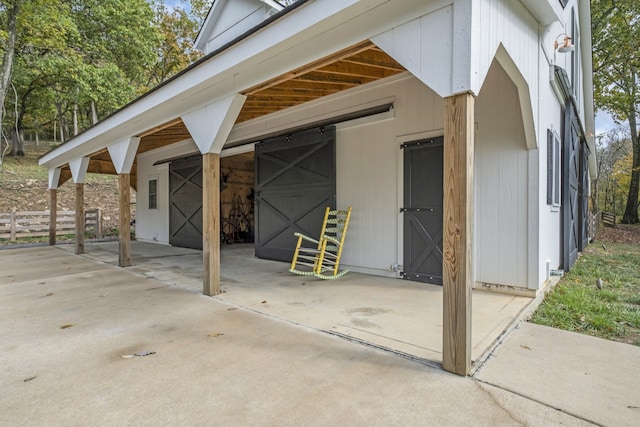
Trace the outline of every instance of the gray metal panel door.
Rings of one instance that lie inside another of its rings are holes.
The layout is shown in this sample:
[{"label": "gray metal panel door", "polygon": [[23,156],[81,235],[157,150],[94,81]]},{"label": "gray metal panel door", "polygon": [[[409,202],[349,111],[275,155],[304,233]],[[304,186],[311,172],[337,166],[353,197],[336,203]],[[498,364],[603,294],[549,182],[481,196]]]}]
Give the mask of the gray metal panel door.
[{"label": "gray metal panel door", "polygon": [[256,257],[290,262],[292,258],[297,240],[293,233],[299,232],[314,238],[319,236],[326,206],[335,207],[336,182],[335,173],[336,168],[335,149],[335,126],[321,127],[263,141],[256,144],[255,155],[256,204],[255,209],[255,251]]},{"label": "gray metal panel door", "polygon": [[202,156],[195,156],[190,158],[171,161],[169,169],[169,208],[170,234],[169,241],[171,245],[196,249],[202,249]]},{"label": "gray metal panel door", "polygon": [[589,188],[588,162],[589,156],[589,150],[585,139],[581,139],[580,146],[580,189],[579,193],[580,211],[580,243],[579,250],[582,252],[587,246],[589,242],[589,228],[588,224],[589,220],[589,210],[588,206]]},{"label": "gray metal panel door", "polygon": [[568,272],[577,259],[580,245],[580,199],[579,195],[580,179],[580,130],[572,103],[568,101],[564,113],[565,117],[562,159],[562,237],[563,269]]},{"label": "gray metal panel door", "polygon": [[404,244],[403,279],[442,285],[443,186],[443,136],[409,143],[401,145],[404,151],[404,205],[402,209],[403,214]]}]

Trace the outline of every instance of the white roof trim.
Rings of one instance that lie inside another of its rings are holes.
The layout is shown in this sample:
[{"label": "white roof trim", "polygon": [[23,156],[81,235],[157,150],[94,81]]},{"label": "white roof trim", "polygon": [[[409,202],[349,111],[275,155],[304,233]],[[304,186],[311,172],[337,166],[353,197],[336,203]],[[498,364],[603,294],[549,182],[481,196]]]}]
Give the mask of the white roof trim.
[{"label": "white roof trim", "polygon": [[87,171],[89,162],[89,157],[79,157],[69,161],[69,165],[72,175],[73,179],[75,183],[84,183],[86,176]]},{"label": "white roof trim", "polygon": [[561,12],[560,5],[558,0],[519,0],[525,7],[536,19],[541,25],[547,25],[561,20]]},{"label": "white roof trim", "polygon": [[284,6],[277,1],[273,0],[259,0],[261,1],[272,8],[273,9],[279,12],[280,11],[284,9]]}]

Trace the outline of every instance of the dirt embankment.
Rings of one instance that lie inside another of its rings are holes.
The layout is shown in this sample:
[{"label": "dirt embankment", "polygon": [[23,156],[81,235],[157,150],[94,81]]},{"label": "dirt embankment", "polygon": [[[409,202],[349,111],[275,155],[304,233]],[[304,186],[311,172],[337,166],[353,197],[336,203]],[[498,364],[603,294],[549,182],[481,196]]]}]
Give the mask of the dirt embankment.
[{"label": "dirt embankment", "polygon": [[616,227],[603,226],[602,225],[595,239],[603,242],[622,243],[633,244],[640,245],[640,227],[636,225],[620,224],[616,224]]},{"label": "dirt embankment", "polygon": [[[26,156],[21,158],[5,158],[0,171],[0,212],[21,211],[42,211],[49,210],[48,171],[37,164],[38,158],[53,147],[48,144],[41,143],[40,145],[29,144],[25,145]],[[89,174],[84,188],[85,209],[101,208],[103,213],[103,229],[106,233],[117,234],[118,220],[118,185],[116,176]],[[75,210],[75,189],[72,179],[63,184],[58,190],[57,210]],[[132,219],[135,212],[135,191],[132,190]]]}]

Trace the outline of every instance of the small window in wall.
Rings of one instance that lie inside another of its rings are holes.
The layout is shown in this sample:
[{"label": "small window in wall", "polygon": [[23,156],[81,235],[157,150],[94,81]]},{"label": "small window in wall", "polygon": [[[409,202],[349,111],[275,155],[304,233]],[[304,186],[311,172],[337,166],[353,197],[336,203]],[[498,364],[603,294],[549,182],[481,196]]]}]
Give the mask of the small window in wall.
[{"label": "small window in wall", "polygon": [[547,204],[555,208],[560,207],[560,139],[557,133],[549,129],[547,132],[548,139],[547,150]]},{"label": "small window in wall", "polygon": [[157,209],[157,186],[158,180],[159,179],[155,178],[154,179],[150,179],[148,182],[148,208],[151,209]]}]

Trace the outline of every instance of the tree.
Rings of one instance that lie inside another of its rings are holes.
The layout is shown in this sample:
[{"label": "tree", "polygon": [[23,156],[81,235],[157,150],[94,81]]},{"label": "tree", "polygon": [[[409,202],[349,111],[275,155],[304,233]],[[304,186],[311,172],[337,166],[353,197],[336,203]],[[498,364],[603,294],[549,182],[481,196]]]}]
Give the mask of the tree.
[{"label": "tree", "polygon": [[[12,98],[3,123],[8,128],[17,130],[11,134],[14,155],[22,153],[22,133],[27,129],[37,129],[48,126],[58,128],[61,135],[75,133],[94,124],[101,117],[106,116],[149,89],[148,73],[157,61],[157,47],[161,39],[151,6],[146,0],[12,0],[21,2],[16,18],[15,57],[12,76],[9,80],[18,95]],[[0,6],[0,21],[7,21],[9,10]],[[3,43],[0,48],[7,57],[9,43]],[[0,37],[8,32],[0,33]]]},{"label": "tree", "polygon": [[603,134],[597,136],[596,143],[597,175],[593,182],[593,186],[591,192],[591,199],[592,205],[595,210],[599,210],[610,211],[612,205],[611,200],[613,181],[614,168],[616,163],[631,152],[630,147],[630,140],[628,130],[620,126],[610,130]]},{"label": "tree", "polygon": [[640,185],[640,138],[638,126],[640,109],[640,0],[591,0],[592,10],[592,22],[595,98],[596,108],[611,113],[618,122],[626,120],[629,124],[632,147],[632,162],[627,200],[622,222],[635,224],[640,222],[638,214],[638,205]]},{"label": "tree", "polygon": [[9,87],[13,70],[13,65],[15,53],[15,48],[17,40],[17,18],[22,4],[22,0],[14,0],[1,5],[0,9],[3,13],[2,18],[6,24],[2,29],[1,38],[6,40],[4,50],[2,65],[2,74],[0,77],[0,166],[2,162],[5,152],[2,142],[4,134],[2,126],[5,111],[4,107],[6,95]]},{"label": "tree", "polygon": [[[201,53],[192,48],[200,26],[198,18],[192,17],[194,12],[199,14],[200,12],[191,8],[192,14],[187,13],[186,9],[175,7],[171,10],[161,1],[155,1],[153,5],[155,16],[155,24],[159,31],[161,38],[161,42],[158,47],[157,54],[158,59],[148,73],[149,77],[149,85],[157,85],[184,69],[200,57]],[[202,1],[199,7],[205,7]]]},{"label": "tree", "polygon": [[628,129],[618,127],[598,136],[596,143],[597,165],[597,175],[592,190],[592,205],[596,209],[621,214],[628,190],[630,181],[631,157],[631,143]]}]

